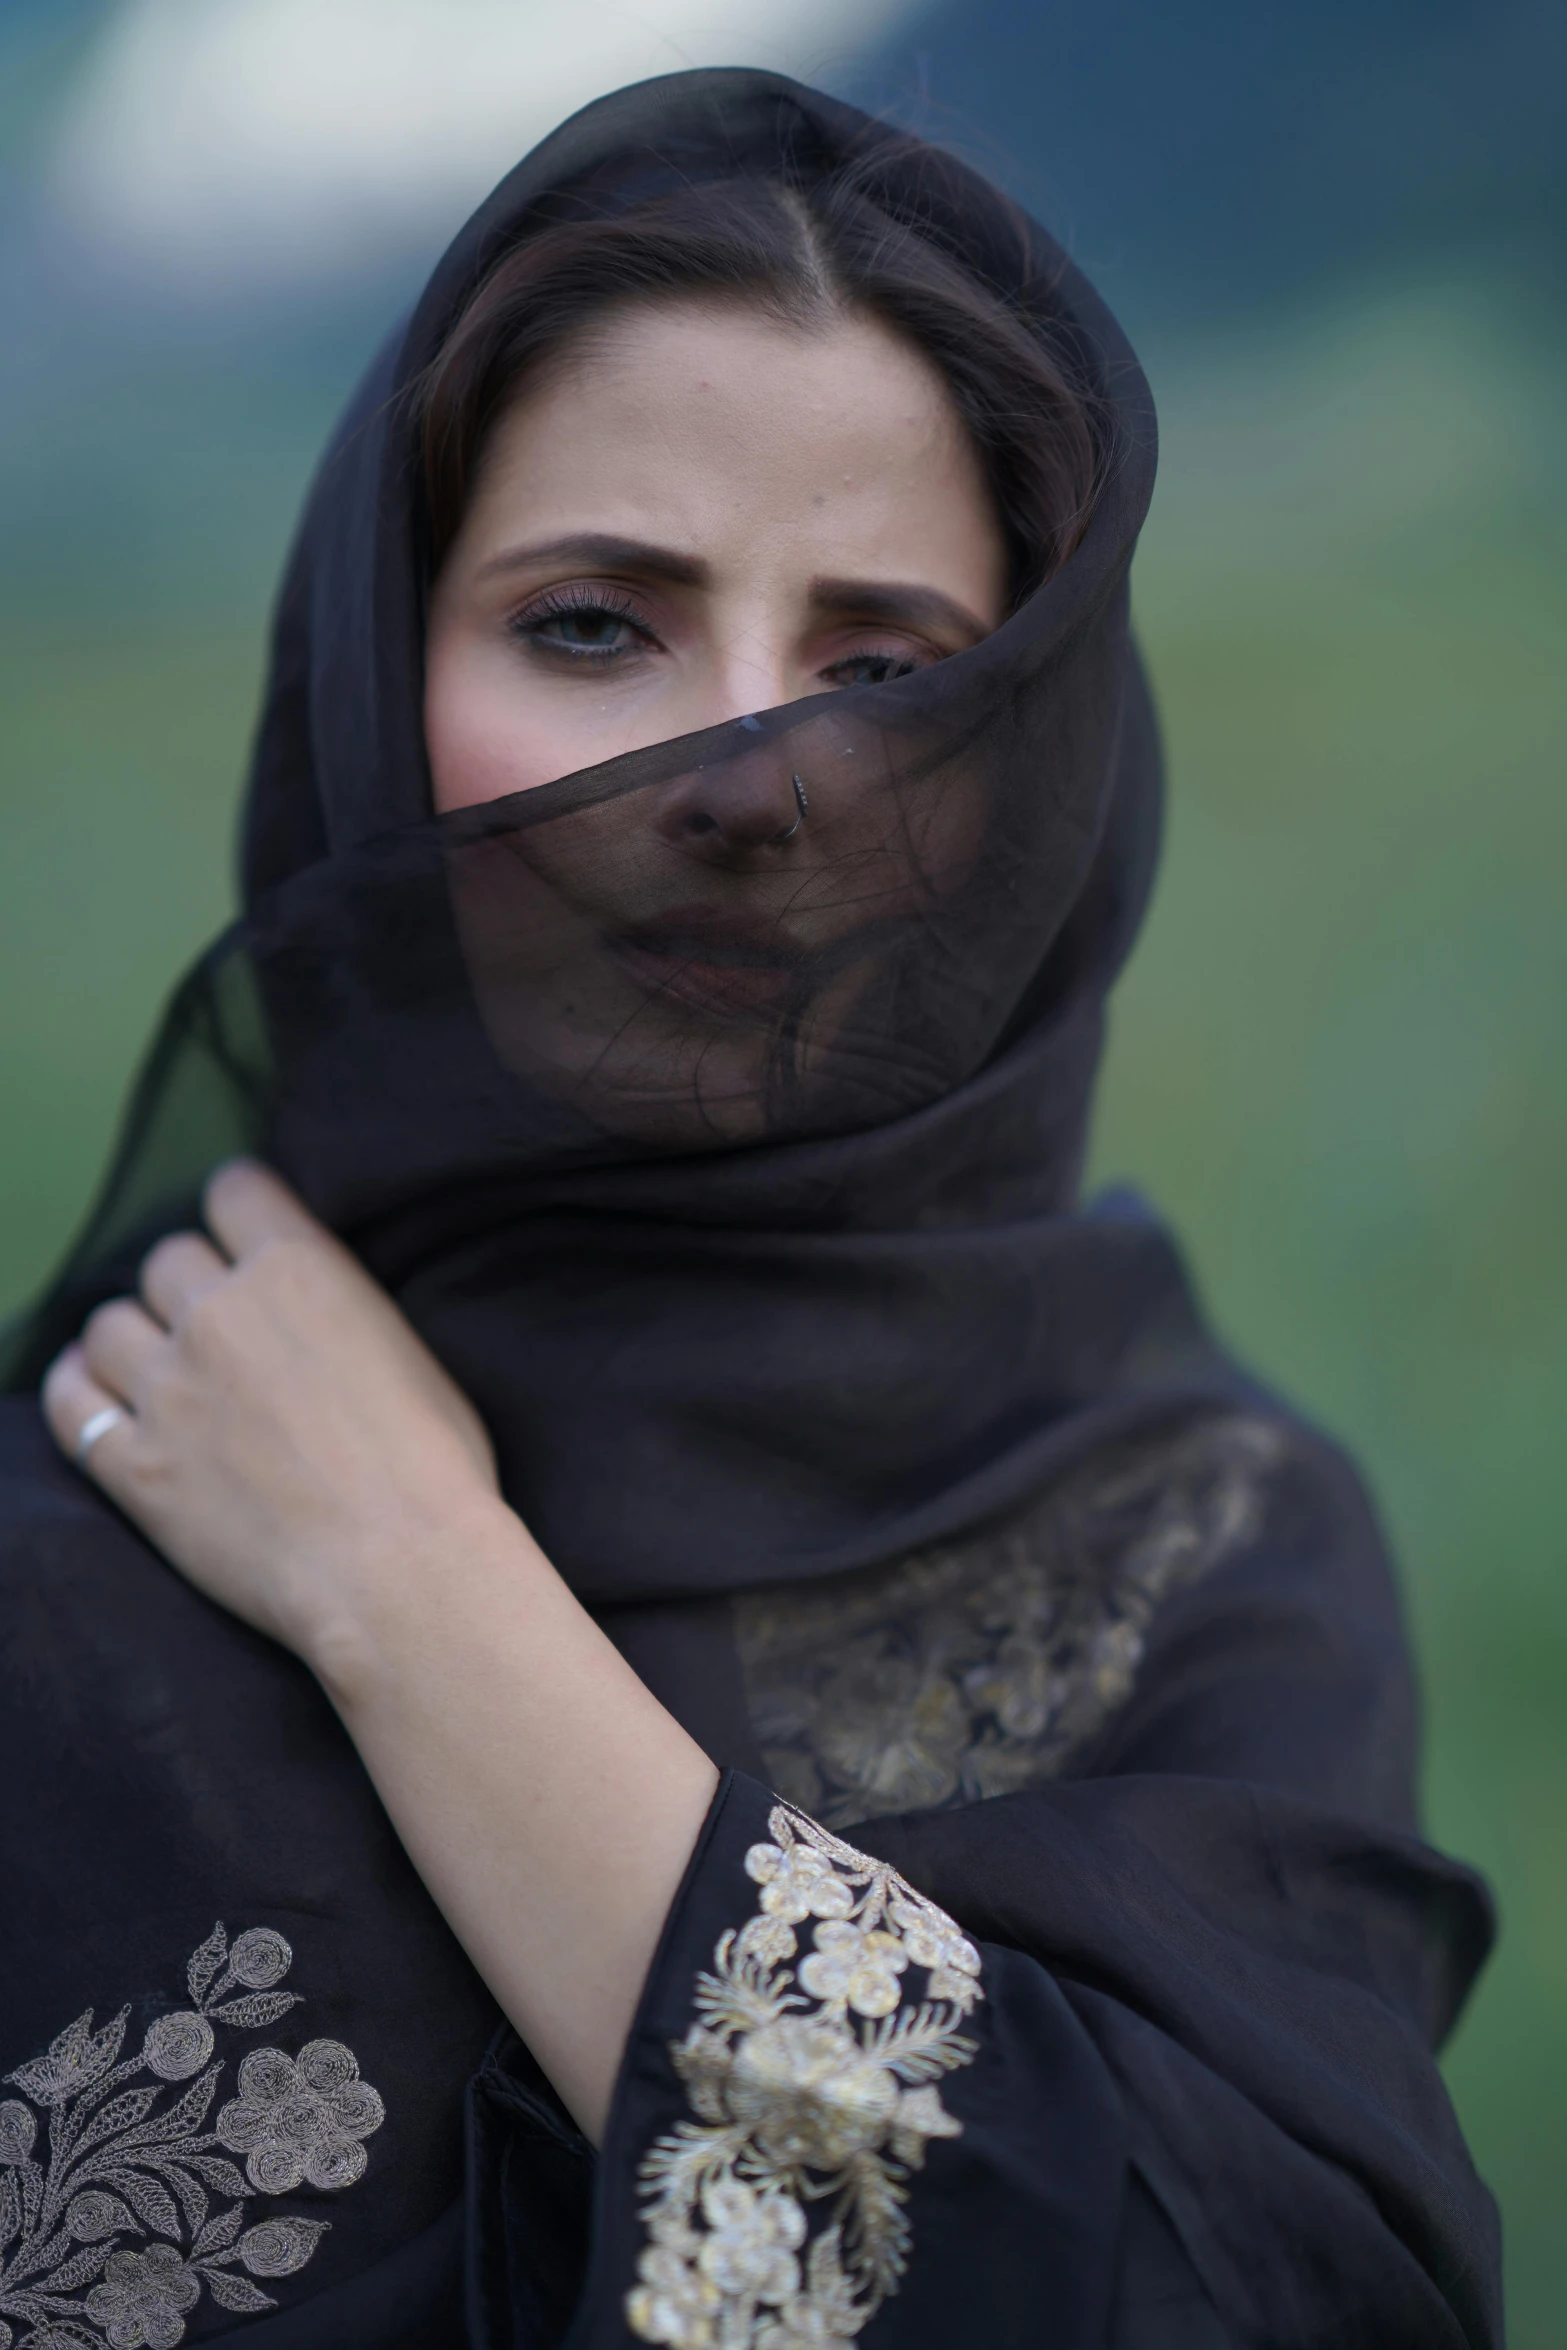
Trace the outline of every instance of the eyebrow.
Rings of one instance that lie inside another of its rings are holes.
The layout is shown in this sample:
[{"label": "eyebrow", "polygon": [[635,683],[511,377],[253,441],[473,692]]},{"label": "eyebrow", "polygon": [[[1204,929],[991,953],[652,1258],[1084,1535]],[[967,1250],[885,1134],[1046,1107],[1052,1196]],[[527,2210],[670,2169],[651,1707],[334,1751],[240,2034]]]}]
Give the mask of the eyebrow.
[{"label": "eyebrow", "polygon": [[[490,559],[479,569],[481,579],[557,563],[577,564],[608,572],[630,572],[661,579],[675,585],[700,588],[710,585],[711,567],[704,560],[646,541],[609,533],[585,532],[509,547]],[[938,590],[917,584],[862,581],[838,577],[817,577],[809,589],[811,605],[819,612],[851,611],[868,622],[949,630],[970,643],[989,633],[977,615]]]},{"label": "eyebrow", "polygon": [[661,578],[673,584],[700,587],[709,584],[710,567],[700,559],[649,543],[617,535],[589,532],[512,547],[487,560],[477,576],[485,578],[511,571],[562,562],[608,571],[629,571]]},{"label": "eyebrow", "polygon": [[811,604],[823,611],[851,610],[869,620],[922,628],[946,628],[974,642],[989,633],[984,623],[963,605],[935,589],[910,583],[880,583],[828,577],[814,580],[810,592]]}]

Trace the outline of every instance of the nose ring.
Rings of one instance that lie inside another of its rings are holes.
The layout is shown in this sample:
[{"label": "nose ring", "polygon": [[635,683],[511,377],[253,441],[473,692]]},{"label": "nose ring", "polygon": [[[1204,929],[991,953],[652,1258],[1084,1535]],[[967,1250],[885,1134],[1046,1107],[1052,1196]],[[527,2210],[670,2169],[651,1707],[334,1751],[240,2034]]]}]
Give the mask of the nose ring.
[{"label": "nose ring", "polygon": [[774,837],[775,845],[782,845],[794,837],[808,812],[808,801],[804,785],[798,773],[793,773],[791,779],[798,812],[794,822],[787,828]]}]

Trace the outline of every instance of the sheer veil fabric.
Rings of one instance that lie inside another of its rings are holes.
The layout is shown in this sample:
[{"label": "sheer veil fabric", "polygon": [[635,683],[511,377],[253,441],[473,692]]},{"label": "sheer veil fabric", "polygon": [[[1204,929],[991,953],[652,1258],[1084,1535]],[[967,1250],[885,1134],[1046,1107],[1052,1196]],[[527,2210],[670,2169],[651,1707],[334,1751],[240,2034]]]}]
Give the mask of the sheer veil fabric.
[{"label": "sheer veil fabric", "polygon": [[[1116,325],[1059,249],[970,171],[770,75],[698,72],[622,93],[566,125],[504,182],[440,263],[411,320],[375,362],[318,476],[286,579],[244,826],[245,914],[188,981],[155,1048],[108,1193],[52,1296],[10,1343],[11,1377],[29,1381],[95,1298],[123,1284],[155,1231],[185,1219],[207,1166],[241,1143],[260,1148],[361,1252],[490,1419],[509,1496],[584,1597],[643,1599],[819,1575],[895,1555],[1024,1497],[1083,1444],[1186,1393],[1234,1386],[1195,1323],[1169,1243],[1146,1218],[1076,1213],[1075,1199],[1107,991],[1135,934],[1152,878],[1160,817],[1160,749],[1128,629],[1127,568],[1153,485],[1154,423],[1146,384]],[[413,393],[447,330],[497,252],[546,221],[625,206],[675,182],[755,170],[805,181],[854,154],[880,202],[984,274],[1070,358],[1101,419],[1103,493],[1069,565],[980,646],[918,674],[760,713],[469,812],[434,818],[421,727],[424,564]],[[734,814],[794,816],[797,778],[809,813],[788,842],[731,847]]]}]

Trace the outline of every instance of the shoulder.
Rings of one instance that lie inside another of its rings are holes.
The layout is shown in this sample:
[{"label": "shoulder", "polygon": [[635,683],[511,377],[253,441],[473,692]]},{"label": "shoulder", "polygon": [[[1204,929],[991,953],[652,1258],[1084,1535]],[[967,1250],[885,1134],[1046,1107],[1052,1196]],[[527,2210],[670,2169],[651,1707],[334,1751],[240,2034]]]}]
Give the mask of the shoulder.
[{"label": "shoulder", "polygon": [[773,1784],[831,1827],[910,1808],[960,1804],[1103,1768],[1168,1767],[1197,1740],[1210,1768],[1227,1770],[1225,1736],[1246,1724],[1242,1743],[1255,1764],[1268,1750],[1255,1736],[1276,1702],[1292,1722],[1305,1716],[1329,1744],[1350,1713],[1376,1719],[1370,1739],[1398,1782],[1387,1799],[1402,1810],[1411,1731],[1403,1644],[1390,1574],[1364,1487],[1346,1456],[1308,1427],[1263,1404],[1180,1408],[1088,1445],[1020,1507],[964,1536],[843,1577],[744,1595],[735,1604],[735,1629],[753,1724]]}]

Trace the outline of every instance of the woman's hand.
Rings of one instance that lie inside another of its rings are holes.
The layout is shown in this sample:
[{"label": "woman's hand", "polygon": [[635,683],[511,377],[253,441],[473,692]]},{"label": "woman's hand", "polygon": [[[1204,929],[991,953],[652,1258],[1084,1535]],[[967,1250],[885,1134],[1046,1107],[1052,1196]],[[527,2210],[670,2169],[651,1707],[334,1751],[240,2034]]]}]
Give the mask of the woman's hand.
[{"label": "woman's hand", "polygon": [[140,1295],[103,1305],[47,1373],[42,1398],[53,1435],[69,1455],[90,1418],[112,1404],[128,1413],[91,1446],[89,1472],[177,1567],[214,1598],[320,1667],[359,1638],[362,1622],[418,1558],[498,1500],[491,1445],[474,1409],[348,1250],[263,1166],[242,1160],[221,1168],[208,1185],[204,1207],[212,1236],[186,1231],[160,1242],[142,1265]]},{"label": "woman's hand", "polygon": [[647,1965],[717,1782],[713,1764],[653,1697],[568,1590],[498,1492],[490,1446],[477,1415],[359,1263],[263,1168],[238,1162],[213,1177],[205,1203],[213,1238],[184,1233],[156,1247],[143,1266],[140,1298],[105,1305],[47,1373],[43,1402],[54,1437],[70,1455],[96,1413],[124,1411],[92,1445],[86,1468],[172,1562],[213,1598],[294,1649],[323,1681],[419,1874],[492,1991],[589,2135],[598,2138]]}]

